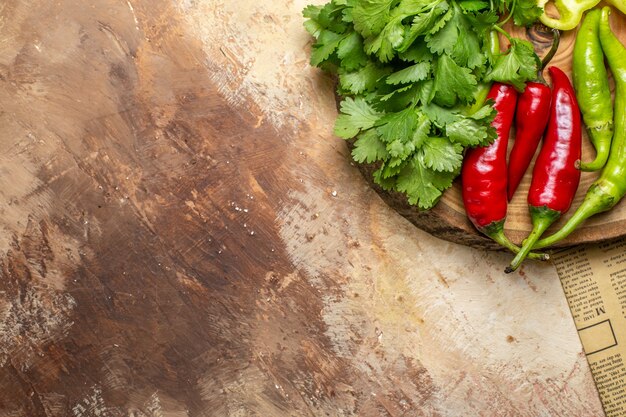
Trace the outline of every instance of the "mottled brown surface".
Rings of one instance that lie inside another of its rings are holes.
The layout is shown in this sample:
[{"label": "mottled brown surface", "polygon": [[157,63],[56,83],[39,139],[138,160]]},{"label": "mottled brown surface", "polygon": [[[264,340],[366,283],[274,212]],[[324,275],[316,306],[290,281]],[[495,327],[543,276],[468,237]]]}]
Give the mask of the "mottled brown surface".
[{"label": "mottled brown surface", "polygon": [[0,3],[0,214],[0,417],[359,416],[600,416],[603,412],[553,267],[530,263],[516,275],[504,277],[500,272],[508,257],[446,243],[418,230],[385,206],[349,163],[346,145],[332,136],[332,80],[307,66],[308,42],[299,13],[305,1],[90,1],[8,1]]}]

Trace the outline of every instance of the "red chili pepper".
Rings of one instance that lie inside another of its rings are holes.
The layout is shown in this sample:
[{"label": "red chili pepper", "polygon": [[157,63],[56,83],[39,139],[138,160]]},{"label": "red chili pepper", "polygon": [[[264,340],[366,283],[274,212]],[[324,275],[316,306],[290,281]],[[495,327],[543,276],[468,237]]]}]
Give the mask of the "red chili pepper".
[{"label": "red chili pepper", "polygon": [[511,272],[518,268],[536,242],[549,226],[570,208],[572,202],[579,184],[581,172],[576,167],[576,163],[580,160],[582,143],[581,124],[581,115],[572,85],[566,74],[556,67],[550,67],[549,72],[553,81],[552,101],[548,126],[543,145],[535,163],[528,199],[530,213],[533,225],[533,229],[523,244],[521,249],[505,272]]},{"label": "red chili pepper", "polygon": [[[468,149],[462,167],[462,194],[467,214],[471,222],[482,232],[491,237],[485,230],[493,228],[495,223],[503,223],[506,216],[507,206],[506,191],[507,187],[506,164],[506,155],[510,129],[512,125],[516,107],[517,95],[515,88],[509,85],[498,83],[494,83],[486,99],[494,100],[494,107],[497,112],[492,125],[496,130],[497,136],[494,142],[488,146]],[[499,224],[496,229],[503,230]]]},{"label": "red chili pepper", "polygon": [[511,86],[494,82],[486,98],[494,101],[494,107],[497,113],[491,125],[496,129],[497,137],[493,143],[485,147],[470,148],[465,155],[461,173],[462,187],[462,196],[468,218],[478,230],[503,246],[515,252],[520,250],[504,234],[504,226],[507,210],[507,175],[506,154],[510,130],[514,117],[517,98],[517,91]]},{"label": "red chili pepper", "polygon": [[534,155],[547,126],[550,113],[551,95],[550,87],[544,83],[538,82],[529,82],[518,100],[515,118],[515,129],[516,135],[514,144],[509,156],[508,173],[508,202],[512,198]]},{"label": "red chili pepper", "polygon": [[550,114],[551,96],[551,90],[543,78],[542,74],[543,70],[557,52],[560,42],[560,34],[559,30],[553,30],[553,40],[551,48],[542,60],[541,66],[538,73],[537,82],[528,82],[524,91],[518,99],[515,121],[516,138],[509,157],[508,174],[508,201],[511,200],[520,182],[529,166],[547,126]]}]

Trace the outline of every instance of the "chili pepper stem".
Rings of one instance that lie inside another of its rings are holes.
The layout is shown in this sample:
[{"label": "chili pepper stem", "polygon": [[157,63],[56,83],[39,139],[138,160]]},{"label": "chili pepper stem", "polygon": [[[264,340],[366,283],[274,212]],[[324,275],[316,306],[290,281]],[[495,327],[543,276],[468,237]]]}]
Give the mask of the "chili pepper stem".
[{"label": "chili pepper stem", "polygon": [[[602,186],[602,183],[596,183],[591,186],[588,191],[583,202],[560,230],[550,236],[540,240],[533,246],[533,249],[543,248],[550,246],[567,237],[582,223],[591,216],[600,212],[608,210],[614,206],[617,202],[614,196],[614,191]],[[605,185],[610,187],[610,184]]]},{"label": "chili pepper stem", "polygon": [[539,76],[539,79],[544,81],[542,72],[552,59],[558,50],[560,43],[560,31],[557,29],[552,29],[553,34],[553,38],[551,47],[547,54],[542,58],[538,76]]},{"label": "chili pepper stem", "polygon": [[550,246],[566,237],[572,232],[585,220],[590,216],[589,211],[589,207],[591,209],[592,203],[588,204],[583,204],[580,209],[576,211],[574,215],[569,219],[565,226],[555,233],[548,237],[538,241],[533,245],[533,249],[546,247]]},{"label": "chili pepper stem", "polygon": [[[503,226],[504,228],[504,221],[497,221],[499,222],[494,222],[487,226],[480,229],[481,232],[493,240],[497,243],[514,253],[518,253],[521,249],[508,239],[504,233]],[[546,253],[540,253],[531,252],[527,255],[531,259],[546,261],[551,257]]]},{"label": "chili pepper stem", "polygon": [[560,212],[550,209],[547,207],[535,207],[531,206],[530,210],[533,226],[532,230],[528,237],[524,241],[520,250],[509,266],[505,269],[505,273],[510,273],[516,270],[520,265],[528,256],[531,250],[541,236],[560,216]]}]

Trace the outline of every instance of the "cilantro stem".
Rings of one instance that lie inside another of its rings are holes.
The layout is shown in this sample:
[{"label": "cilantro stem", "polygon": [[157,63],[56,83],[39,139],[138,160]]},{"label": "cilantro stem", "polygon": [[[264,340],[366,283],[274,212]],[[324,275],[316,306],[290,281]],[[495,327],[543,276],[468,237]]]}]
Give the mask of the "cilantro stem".
[{"label": "cilantro stem", "polygon": [[514,42],[514,39],[510,36],[508,32],[507,32],[498,25],[493,25],[493,29],[504,35],[511,44],[515,43]]},{"label": "cilantro stem", "polygon": [[517,2],[517,0],[513,0],[511,8],[510,8],[508,16],[501,22],[497,25],[502,26],[507,22],[508,22],[513,15]]},{"label": "cilantro stem", "polygon": [[552,29],[553,35],[553,40],[551,48],[541,61],[541,66],[540,71],[544,69],[555,55],[558,49],[560,41],[560,31],[557,29]]}]

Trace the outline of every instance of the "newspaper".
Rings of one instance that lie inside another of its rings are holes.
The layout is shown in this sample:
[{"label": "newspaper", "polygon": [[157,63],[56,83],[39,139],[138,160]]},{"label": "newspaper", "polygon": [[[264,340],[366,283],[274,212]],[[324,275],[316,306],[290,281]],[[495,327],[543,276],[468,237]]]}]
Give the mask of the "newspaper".
[{"label": "newspaper", "polygon": [[626,238],[590,246],[581,246],[555,253],[553,258],[586,355],[607,417],[626,416]]}]

